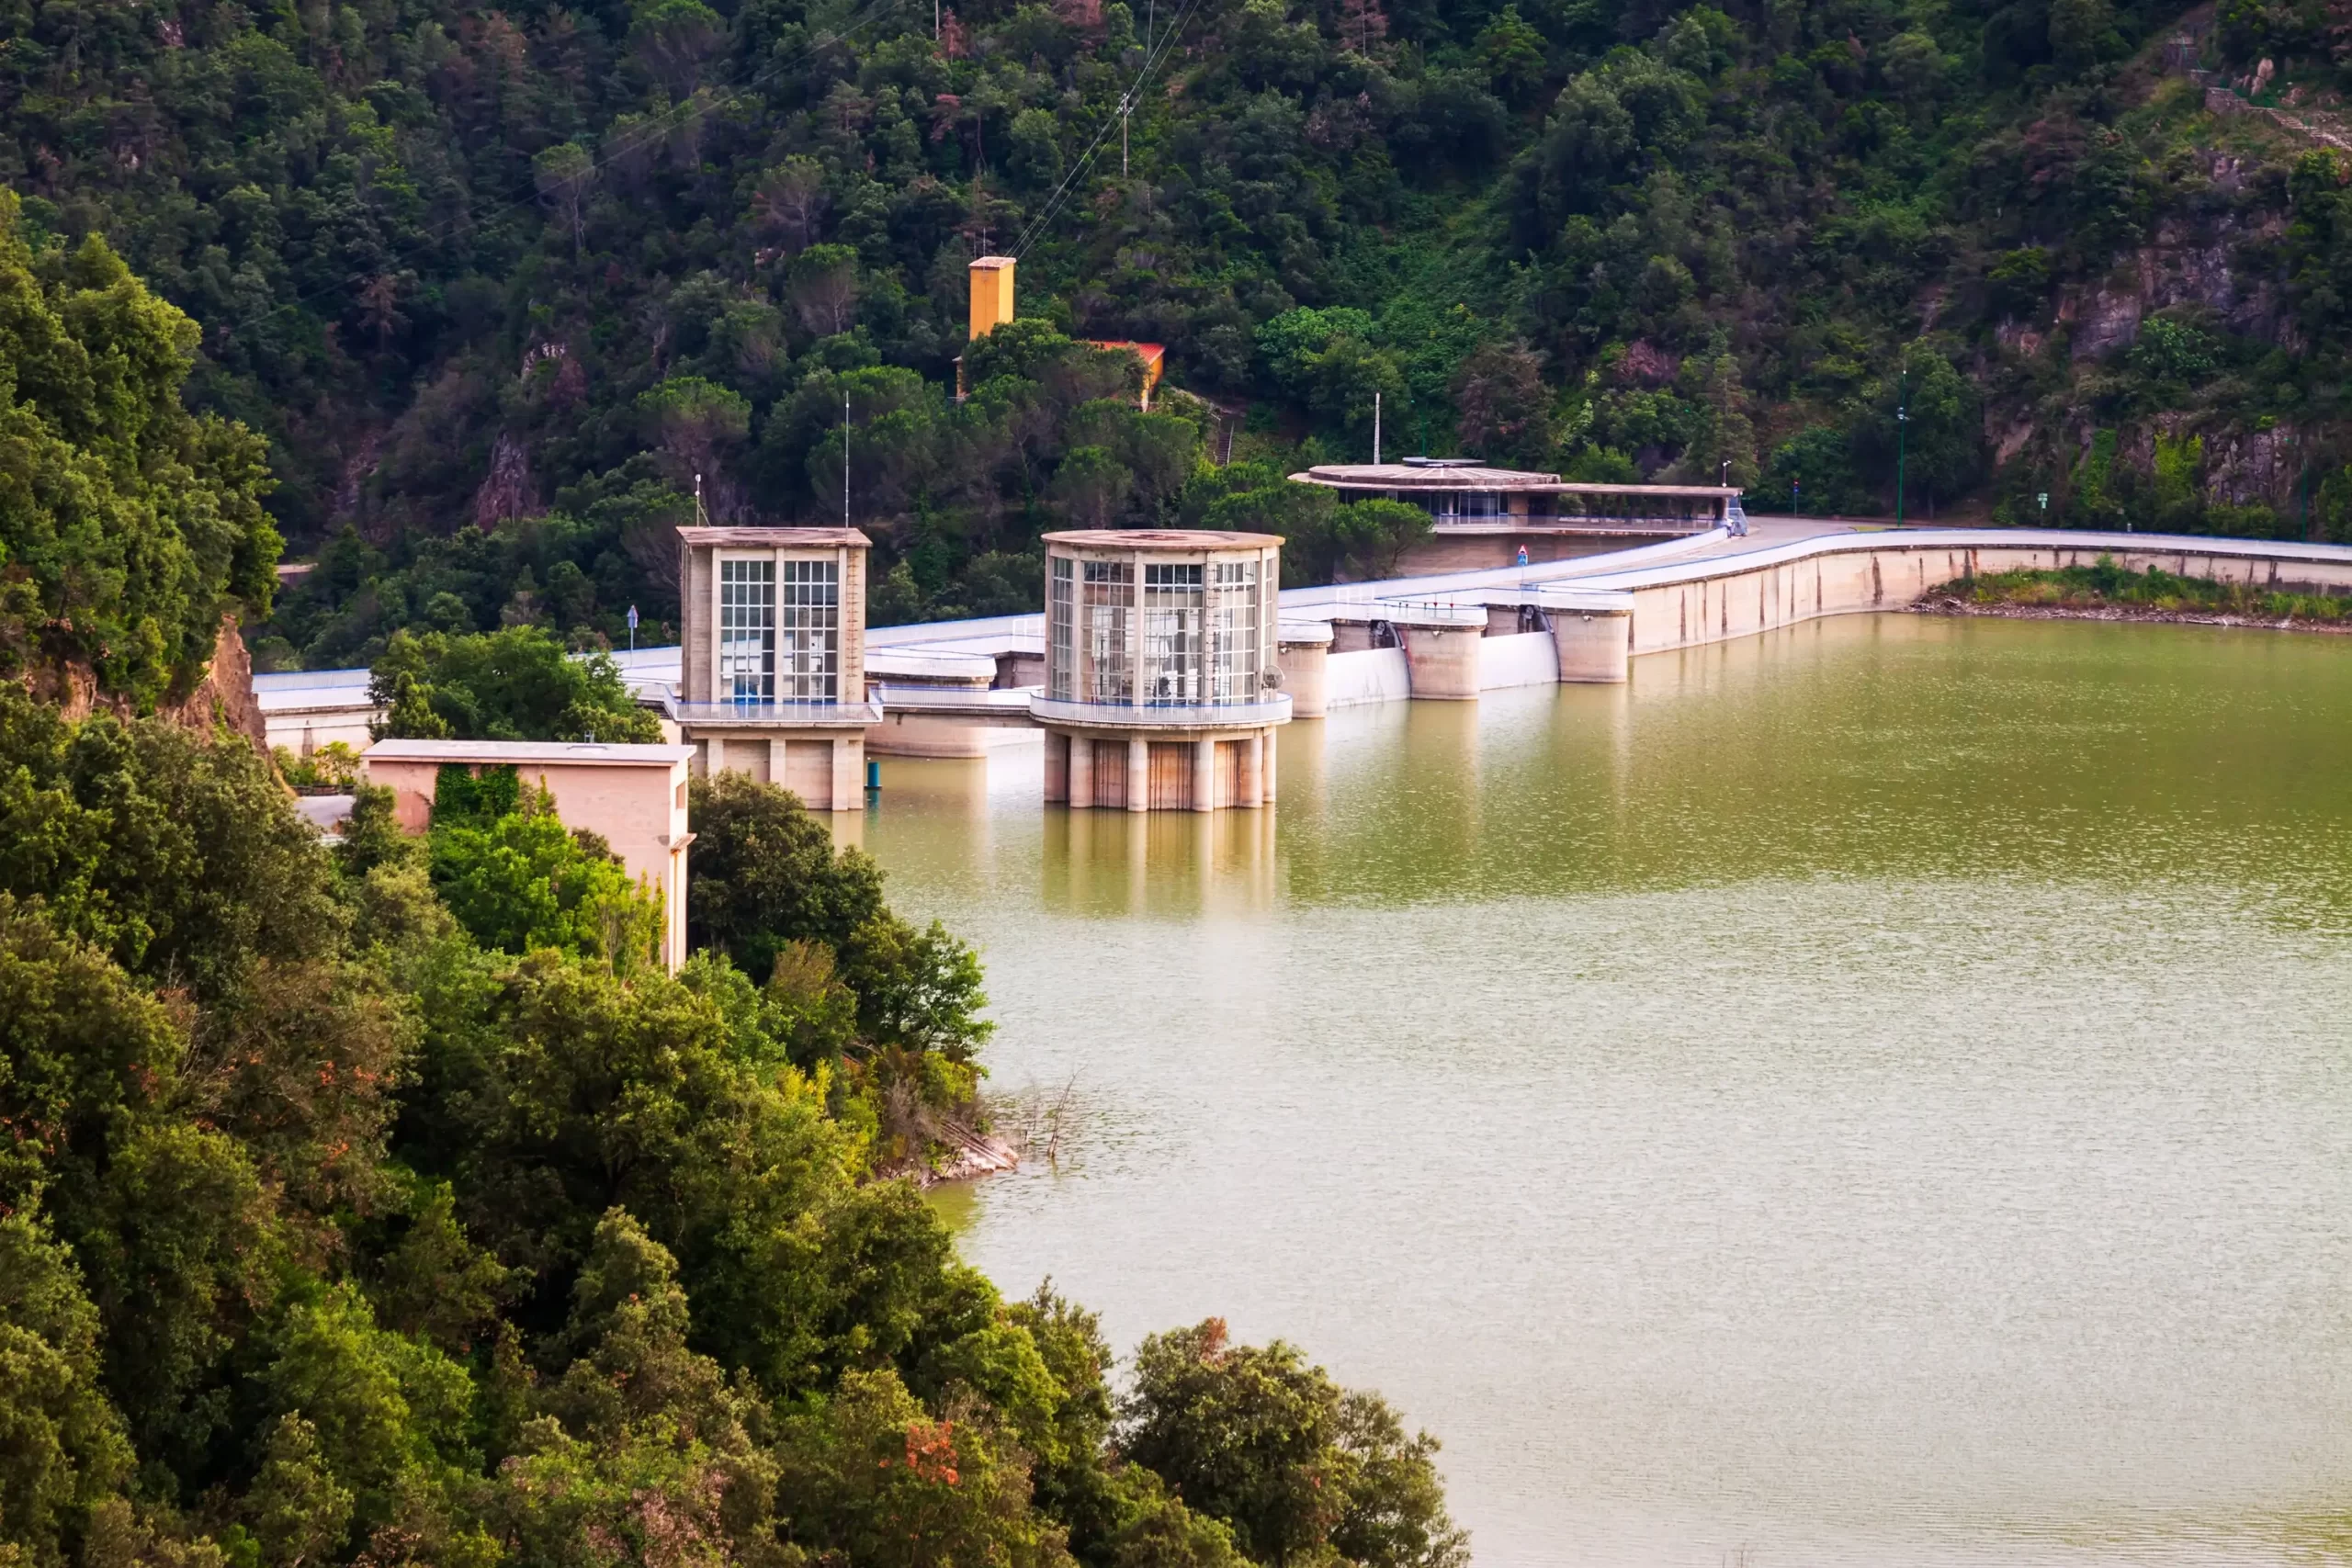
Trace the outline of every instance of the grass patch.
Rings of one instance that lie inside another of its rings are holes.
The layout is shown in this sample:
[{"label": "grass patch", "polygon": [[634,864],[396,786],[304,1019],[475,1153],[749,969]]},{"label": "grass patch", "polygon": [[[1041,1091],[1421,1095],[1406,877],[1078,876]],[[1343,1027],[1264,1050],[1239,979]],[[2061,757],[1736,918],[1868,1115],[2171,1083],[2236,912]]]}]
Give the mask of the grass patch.
[{"label": "grass patch", "polygon": [[2101,556],[2096,564],[2049,570],[2018,570],[1962,579],[1943,585],[1933,592],[1968,604],[2086,610],[2117,608],[2152,615],[2224,615],[2273,621],[2294,620],[2341,625],[2352,620],[2352,594],[2280,592],[2253,585],[2177,575],[2156,569],[2138,572],[2120,566],[2110,556]]}]

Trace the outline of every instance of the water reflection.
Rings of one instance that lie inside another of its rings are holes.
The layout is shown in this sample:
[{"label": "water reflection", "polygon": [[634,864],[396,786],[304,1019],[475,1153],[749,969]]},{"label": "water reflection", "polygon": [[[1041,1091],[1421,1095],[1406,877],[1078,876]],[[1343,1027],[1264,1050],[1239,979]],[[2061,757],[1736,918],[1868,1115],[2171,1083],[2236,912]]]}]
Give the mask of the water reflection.
[{"label": "water reflection", "polygon": [[1391,705],[1284,730],[1277,809],[1206,818],[1047,811],[1012,769],[885,792],[866,831],[908,912],[940,916],[982,945],[1001,1030],[989,1055],[999,1088],[1078,1081],[1089,1115],[1071,1159],[958,1195],[965,1251],[1011,1291],[1046,1275],[1102,1313],[1113,1341],[1219,1312],[1247,1337],[1287,1336],[1443,1436],[1452,1493],[1487,1564],[2276,1563],[2343,1560],[2352,1450],[2352,1061],[2343,1023],[2352,965],[2352,638],[1857,617],[1637,662],[1628,686],[1495,693],[1477,705]]}]

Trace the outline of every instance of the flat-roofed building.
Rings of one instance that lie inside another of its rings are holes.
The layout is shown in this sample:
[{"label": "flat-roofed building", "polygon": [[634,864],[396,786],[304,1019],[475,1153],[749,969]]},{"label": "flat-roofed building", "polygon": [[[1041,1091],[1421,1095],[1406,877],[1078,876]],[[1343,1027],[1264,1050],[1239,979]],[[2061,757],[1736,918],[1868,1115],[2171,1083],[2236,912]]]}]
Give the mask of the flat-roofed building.
[{"label": "flat-roofed building", "polygon": [[547,790],[564,826],[595,833],[610,846],[630,875],[662,897],[665,920],[661,960],[674,972],[685,959],[688,828],[687,783],[692,749],[684,745],[539,742],[390,739],[376,741],[361,757],[366,782],[393,790],[396,818],[405,831],[421,834],[428,829],[442,768],[458,765],[476,774],[489,768],[514,768],[523,786]]},{"label": "flat-roofed building", "polygon": [[1047,534],[1046,688],[1030,707],[1046,734],[1046,799],[1079,807],[1204,811],[1269,803],[1275,797],[1274,728],[1292,716],[1276,654],[1281,539],[1274,536],[1209,531],[1102,530]]},{"label": "flat-roofed building", "polygon": [[1493,468],[1475,459],[1409,457],[1395,463],[1320,465],[1290,476],[1294,481],[1335,490],[1342,501],[1387,499],[1419,506],[1430,513],[1431,536],[1408,549],[1395,569],[1403,577],[1510,566],[1522,549],[1532,565],[1625,547],[1629,541],[1704,532],[1737,515],[1738,487],[1682,484],[1614,484],[1566,481],[1556,473]]},{"label": "flat-roofed building", "polygon": [[883,716],[879,705],[867,699],[864,671],[866,536],[854,528],[681,527],[682,629],[679,685],[667,709],[702,774],[734,770],[792,790],[812,810],[848,811],[863,805],[864,734]]}]

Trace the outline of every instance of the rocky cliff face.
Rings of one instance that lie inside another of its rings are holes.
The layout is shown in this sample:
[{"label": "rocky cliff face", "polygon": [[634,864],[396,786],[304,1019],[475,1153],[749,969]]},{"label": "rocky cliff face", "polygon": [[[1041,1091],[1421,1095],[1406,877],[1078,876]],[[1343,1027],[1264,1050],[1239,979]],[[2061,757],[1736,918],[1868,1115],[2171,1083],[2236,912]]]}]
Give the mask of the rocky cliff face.
[{"label": "rocky cliff face", "polygon": [[[202,675],[185,695],[158,708],[158,716],[187,728],[208,734],[218,728],[243,737],[258,751],[267,754],[266,722],[254,690],[251,659],[234,615],[222,615],[213,651]],[[77,721],[101,710],[130,718],[134,711],[124,701],[101,691],[93,670],[83,662],[37,666],[25,678],[26,688],[36,699],[57,705],[65,718]]]}]

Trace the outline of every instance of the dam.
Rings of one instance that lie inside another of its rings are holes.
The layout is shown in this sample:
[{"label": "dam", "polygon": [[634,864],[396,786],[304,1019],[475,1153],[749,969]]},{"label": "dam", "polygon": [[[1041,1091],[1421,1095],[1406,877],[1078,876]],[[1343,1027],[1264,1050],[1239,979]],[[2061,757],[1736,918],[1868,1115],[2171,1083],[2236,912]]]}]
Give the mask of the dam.
[{"label": "dam", "polygon": [[[1524,565],[1279,592],[1270,618],[1280,707],[1288,719],[1314,719],[1350,706],[1408,700],[1473,702],[1487,692],[1530,685],[1623,682],[1634,658],[1757,635],[1816,618],[1905,609],[1940,583],[1986,573],[2088,565],[2106,556],[2121,566],[2294,592],[2352,592],[2352,547],[2276,541],[2007,528],[1871,528],[1802,519],[1752,519],[1743,535],[1724,525],[1634,547]],[[1047,617],[1036,614],[865,629],[852,656],[864,671],[864,702],[842,701],[872,757],[980,759],[1004,747],[1040,744],[1055,708],[1046,690]],[[273,743],[303,751],[334,739],[364,747],[375,709],[363,670],[265,673],[254,681]],[[684,684],[681,649],[670,646],[613,654],[643,700],[656,706],[677,701]],[[837,765],[827,784],[834,810],[855,809],[859,796]],[[1272,791],[1203,785],[1197,799],[1272,801]],[[1066,760],[1051,792],[1068,795]]]}]

